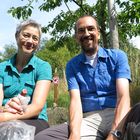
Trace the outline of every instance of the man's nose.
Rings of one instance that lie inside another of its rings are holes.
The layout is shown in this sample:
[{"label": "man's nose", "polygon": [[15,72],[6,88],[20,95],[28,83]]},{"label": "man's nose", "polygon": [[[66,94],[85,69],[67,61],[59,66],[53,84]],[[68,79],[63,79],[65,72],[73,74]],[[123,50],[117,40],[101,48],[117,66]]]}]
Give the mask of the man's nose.
[{"label": "man's nose", "polygon": [[88,36],[90,35],[88,29],[85,29],[85,35]]}]

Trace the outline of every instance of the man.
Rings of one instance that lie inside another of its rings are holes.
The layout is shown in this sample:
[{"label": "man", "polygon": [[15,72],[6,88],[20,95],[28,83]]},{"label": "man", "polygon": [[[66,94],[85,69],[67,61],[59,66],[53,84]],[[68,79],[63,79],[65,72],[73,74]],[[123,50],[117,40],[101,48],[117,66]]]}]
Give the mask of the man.
[{"label": "man", "polygon": [[130,77],[130,69],[128,63],[127,57],[124,52],[118,49],[106,49],[99,47],[98,42],[100,38],[99,26],[96,20],[91,16],[87,16],[80,17],[76,23],[75,28],[75,35],[77,42],[81,45],[82,53],[71,59],[67,64],[66,69],[66,73],[68,85],[68,89],[70,94],[69,121],[69,126],[65,124],[50,128],[42,132],[36,136],[35,140],[41,139],[42,140],[62,140],[66,139],[73,140],[114,140],[121,135],[115,130],[122,119],[130,109],[129,85]]}]

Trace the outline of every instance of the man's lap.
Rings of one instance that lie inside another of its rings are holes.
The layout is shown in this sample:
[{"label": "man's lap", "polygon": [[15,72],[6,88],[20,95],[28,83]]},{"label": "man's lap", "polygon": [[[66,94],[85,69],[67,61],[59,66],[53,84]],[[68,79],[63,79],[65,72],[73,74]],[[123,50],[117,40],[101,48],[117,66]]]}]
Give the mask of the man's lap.
[{"label": "man's lap", "polygon": [[[102,140],[107,136],[109,131],[110,131],[114,115],[114,109],[107,109],[100,111],[96,111],[84,114],[85,118],[84,116],[81,127],[81,140]],[[68,123],[63,123],[65,124],[56,125],[58,126],[53,126],[47,129],[42,131],[35,136],[35,140],[67,140],[69,135],[69,128]]]}]

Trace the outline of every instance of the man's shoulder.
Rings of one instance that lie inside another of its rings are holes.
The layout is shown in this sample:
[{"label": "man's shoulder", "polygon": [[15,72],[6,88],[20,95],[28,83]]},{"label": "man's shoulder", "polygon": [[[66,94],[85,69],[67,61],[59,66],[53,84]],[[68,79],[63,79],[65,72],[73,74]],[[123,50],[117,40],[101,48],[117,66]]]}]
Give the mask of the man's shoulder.
[{"label": "man's shoulder", "polygon": [[118,48],[113,48],[105,49],[107,48],[102,48],[103,50],[104,51],[108,53],[108,54],[112,54],[125,53],[124,51]]},{"label": "man's shoulder", "polygon": [[118,48],[109,48],[111,49],[102,48],[102,50],[106,55],[106,56],[110,57],[115,58],[126,56],[126,53],[122,50]]},{"label": "man's shoulder", "polygon": [[69,63],[78,63],[82,60],[80,59],[83,59],[83,53],[82,55],[81,53],[77,55],[72,58],[67,62]]}]

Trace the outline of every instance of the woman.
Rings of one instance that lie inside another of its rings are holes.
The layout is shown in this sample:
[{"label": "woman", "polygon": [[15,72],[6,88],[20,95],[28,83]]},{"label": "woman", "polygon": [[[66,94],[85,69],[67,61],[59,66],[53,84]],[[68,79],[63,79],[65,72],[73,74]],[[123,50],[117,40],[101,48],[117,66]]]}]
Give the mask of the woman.
[{"label": "woman", "polygon": [[[0,64],[0,113],[0,122],[2,122],[12,120],[21,120],[28,124],[32,125],[36,127],[36,133],[49,126],[47,122],[48,118],[47,119],[46,108],[46,100],[49,90],[51,84],[52,76],[52,71],[51,67],[49,63],[42,60],[35,56],[34,53],[38,50],[40,42],[41,34],[41,27],[36,21],[32,20],[28,20],[21,22],[17,27],[15,35],[15,36],[18,48],[17,53],[10,59],[1,63]],[[26,109],[22,107],[20,99],[17,96],[23,91],[27,91],[27,96],[30,96],[30,100],[28,106],[27,104]]]}]

